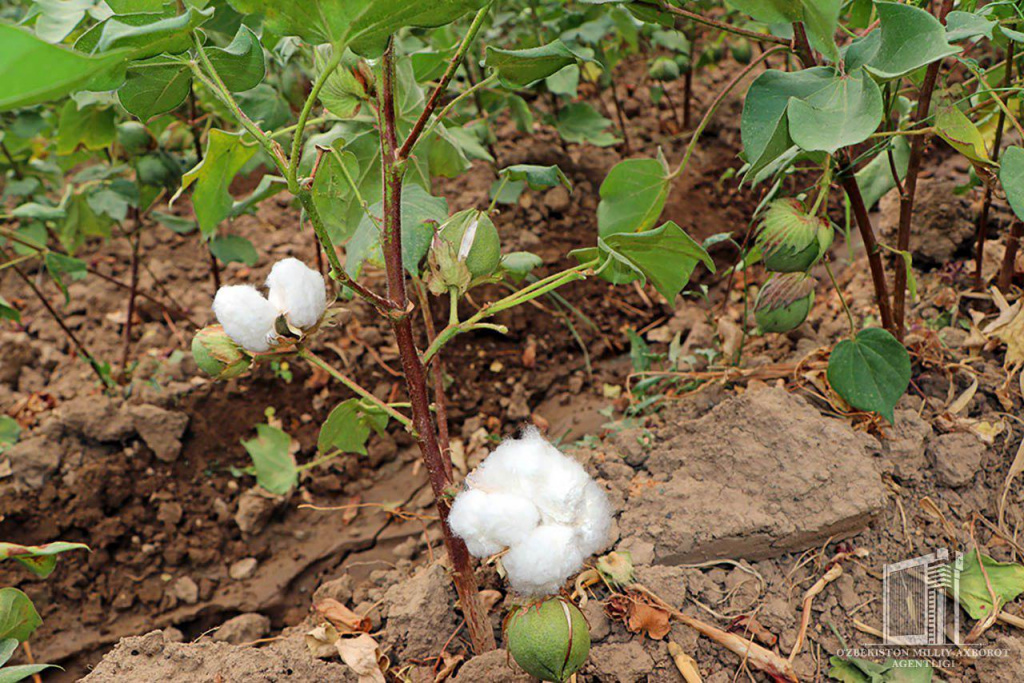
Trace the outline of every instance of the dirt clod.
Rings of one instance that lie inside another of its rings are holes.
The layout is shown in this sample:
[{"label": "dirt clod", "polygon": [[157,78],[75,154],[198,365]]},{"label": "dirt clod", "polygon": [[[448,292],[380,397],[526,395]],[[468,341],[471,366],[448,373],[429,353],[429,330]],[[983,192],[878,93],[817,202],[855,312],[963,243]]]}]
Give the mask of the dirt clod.
[{"label": "dirt clod", "polygon": [[503,649],[497,649],[472,658],[463,665],[455,679],[455,683],[477,683],[483,681],[490,683],[526,683],[533,680],[530,676],[517,667],[507,651]]},{"label": "dirt clod", "polygon": [[213,634],[213,640],[235,644],[250,643],[264,637],[270,632],[271,624],[270,619],[262,614],[254,613],[247,613],[233,617],[220,626]]},{"label": "dirt clod", "polygon": [[958,488],[969,484],[981,467],[983,457],[985,453],[985,446],[974,436],[964,433],[952,433],[938,436],[928,444],[928,454],[934,465],[936,476],[941,483],[954,488]]},{"label": "dirt clod", "polygon": [[258,559],[251,557],[247,557],[239,560],[232,564],[229,569],[229,577],[239,581],[249,579],[254,575],[258,565]]},{"label": "dirt clod", "polygon": [[244,491],[239,499],[237,511],[234,518],[236,523],[243,534],[252,536],[260,533],[266,526],[274,512],[283,499],[258,488],[254,488]]},{"label": "dirt clod", "polygon": [[134,421],[135,429],[146,444],[162,462],[172,462],[177,459],[182,449],[181,439],[187,426],[189,418],[186,414],[170,411],[151,405],[137,405],[129,407],[129,411]]},{"label": "dirt clod", "polygon": [[425,657],[438,654],[457,626],[456,616],[449,607],[455,598],[450,578],[444,567],[438,562],[422,568],[407,580],[390,587],[384,595],[384,603],[387,619],[385,642],[391,644],[400,653],[402,658]]}]

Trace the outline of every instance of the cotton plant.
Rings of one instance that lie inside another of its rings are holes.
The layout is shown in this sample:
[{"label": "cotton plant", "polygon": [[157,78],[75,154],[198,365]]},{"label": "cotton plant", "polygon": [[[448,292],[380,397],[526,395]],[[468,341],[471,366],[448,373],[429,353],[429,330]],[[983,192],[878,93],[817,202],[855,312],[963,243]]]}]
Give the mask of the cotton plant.
[{"label": "cotton plant", "polygon": [[506,623],[506,636],[510,652],[523,669],[542,680],[564,681],[584,663],[589,649],[589,632],[582,614],[572,602],[556,597],[566,580],[581,569],[586,558],[606,548],[612,517],[606,493],[579,463],[559,451],[534,428],[529,428],[520,439],[507,439],[466,478],[465,489],[456,496],[448,521],[453,532],[464,540],[471,554],[481,559],[504,552],[500,560],[511,587],[524,603],[514,608]]},{"label": "cotton plant", "polygon": [[264,354],[301,340],[319,328],[325,318],[328,305],[325,281],[323,275],[295,258],[286,258],[275,263],[265,282],[267,293],[266,297],[254,286],[247,284],[221,286],[213,300],[212,308],[219,325],[205,328],[193,340],[193,352],[201,368],[210,374],[221,379],[239,374],[250,366],[253,354]]}]

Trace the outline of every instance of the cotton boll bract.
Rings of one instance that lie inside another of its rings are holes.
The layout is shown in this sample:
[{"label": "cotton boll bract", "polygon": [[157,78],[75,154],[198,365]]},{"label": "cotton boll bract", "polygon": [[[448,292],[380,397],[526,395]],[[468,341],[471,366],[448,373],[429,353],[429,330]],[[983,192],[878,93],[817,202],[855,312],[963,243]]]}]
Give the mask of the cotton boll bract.
[{"label": "cotton boll bract", "polygon": [[540,514],[536,507],[529,499],[516,495],[501,493],[489,493],[479,490],[469,490],[457,497],[449,517],[449,525],[456,534],[465,540],[470,551],[475,557],[488,557],[507,547],[520,543],[536,528],[540,521]]},{"label": "cotton boll bract", "polygon": [[326,288],[323,276],[296,258],[287,258],[275,263],[266,281],[269,301],[283,314],[292,326],[305,330],[317,324],[326,309]]},{"label": "cotton boll bract", "polygon": [[268,351],[276,340],[275,321],[279,314],[277,309],[253,287],[248,285],[222,286],[216,293],[213,304],[213,312],[229,337],[248,351],[258,353]]},{"label": "cotton boll bract", "polygon": [[575,531],[572,527],[556,524],[545,524],[538,527],[522,542],[512,547],[501,560],[512,588],[518,593],[528,597],[556,594],[568,577],[583,567],[584,556],[578,545]]}]

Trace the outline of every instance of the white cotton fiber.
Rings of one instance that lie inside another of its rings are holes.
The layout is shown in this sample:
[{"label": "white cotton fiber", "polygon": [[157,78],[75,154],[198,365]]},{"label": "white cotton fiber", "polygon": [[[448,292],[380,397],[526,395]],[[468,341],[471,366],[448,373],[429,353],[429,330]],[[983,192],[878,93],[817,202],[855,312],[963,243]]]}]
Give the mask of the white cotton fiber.
[{"label": "white cotton fiber", "polygon": [[507,547],[510,551],[501,559],[513,588],[529,596],[555,592],[570,575],[579,570],[584,559],[605,547],[611,522],[611,512],[606,494],[577,461],[566,456],[543,438],[535,428],[531,428],[519,439],[507,439],[467,477],[467,489],[456,498],[449,522],[454,533],[463,538],[473,556],[488,557]]},{"label": "white cotton fiber", "polygon": [[319,272],[310,268],[296,258],[287,258],[275,263],[266,281],[269,301],[284,315],[292,326],[304,330],[314,326],[321,318],[326,308],[326,290],[324,278]]},{"label": "white cotton fiber", "polygon": [[457,497],[449,517],[449,525],[456,534],[465,539],[472,555],[479,557],[487,557],[522,541],[536,528],[540,521],[540,515],[535,505],[528,499],[520,496],[502,493],[489,493],[478,490],[470,490]]},{"label": "white cotton fiber", "polygon": [[522,542],[512,547],[502,559],[510,584],[516,592],[524,596],[541,596],[557,593],[567,578],[582,568],[584,556],[576,542],[576,532],[572,527],[556,524],[546,524],[538,527]]},{"label": "white cotton fiber", "polygon": [[276,340],[275,321],[279,314],[276,308],[253,287],[248,285],[223,286],[217,291],[213,304],[214,314],[228,336],[234,341],[248,351],[256,353],[268,351]]}]

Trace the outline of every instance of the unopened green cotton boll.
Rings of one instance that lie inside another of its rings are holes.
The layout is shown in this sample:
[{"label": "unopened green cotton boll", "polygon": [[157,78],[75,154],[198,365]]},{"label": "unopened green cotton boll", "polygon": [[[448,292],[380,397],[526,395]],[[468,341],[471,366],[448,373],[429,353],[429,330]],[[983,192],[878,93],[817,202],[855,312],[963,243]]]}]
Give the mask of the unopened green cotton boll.
[{"label": "unopened green cotton boll", "polygon": [[276,342],[275,322],[279,314],[278,310],[251,285],[234,285],[221,287],[214,298],[213,311],[228,336],[246,350],[255,353],[267,352]]},{"label": "unopened green cotton boll", "polygon": [[538,604],[526,605],[514,608],[507,620],[505,634],[508,650],[519,666],[529,674],[544,681],[563,683],[583,666],[588,655],[591,641],[588,627],[582,612],[572,603],[560,598],[552,598]]},{"label": "unopened green cotton boll", "polygon": [[228,379],[247,371],[253,358],[228,336],[220,325],[210,325],[200,330],[193,339],[191,348],[194,359],[198,367],[204,372],[217,379]]},{"label": "unopened green cotton boll", "polygon": [[825,254],[832,243],[834,235],[833,229],[826,219],[807,213],[801,203],[794,199],[789,198],[774,201],[770,204],[759,227],[756,243],[761,250],[766,268],[776,272],[805,272]]},{"label": "unopened green cotton boll", "polygon": [[813,303],[815,282],[814,278],[802,273],[788,273],[775,276],[762,287],[755,305],[755,316],[759,327],[766,332],[788,332],[804,322]]},{"label": "unopened green cotton boll", "polygon": [[150,148],[154,141],[146,127],[141,123],[137,121],[126,121],[117,125],[116,139],[125,149],[125,151],[132,155],[140,155]]},{"label": "unopened green cotton boll", "polygon": [[648,73],[651,79],[663,82],[672,81],[678,79],[681,73],[679,65],[670,57],[659,57],[654,60],[649,68]]},{"label": "unopened green cotton boll", "polygon": [[457,260],[464,263],[473,277],[480,277],[491,275],[498,267],[501,256],[500,238],[496,228],[487,214],[479,210],[471,209],[454,214],[438,229],[438,235],[454,249]]}]

